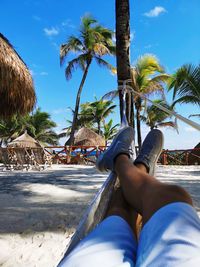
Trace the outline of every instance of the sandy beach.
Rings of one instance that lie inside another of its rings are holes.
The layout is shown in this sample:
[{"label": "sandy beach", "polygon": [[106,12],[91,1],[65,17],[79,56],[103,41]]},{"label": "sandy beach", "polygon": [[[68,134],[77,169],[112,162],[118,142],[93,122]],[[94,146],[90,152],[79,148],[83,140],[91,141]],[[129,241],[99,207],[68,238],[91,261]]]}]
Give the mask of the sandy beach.
[{"label": "sandy beach", "polygon": [[[70,165],[66,166],[62,165],[58,166],[55,165],[50,169],[40,172],[23,172],[19,171],[11,172],[0,171],[0,266],[9,267],[28,267],[55,267],[61,259],[70,238],[79,222],[81,216],[91,200],[106,178],[108,174],[101,174],[93,166],[74,166]],[[158,178],[163,181],[181,185],[189,191],[193,198],[196,209],[200,215],[200,166],[158,166],[156,173]]]}]

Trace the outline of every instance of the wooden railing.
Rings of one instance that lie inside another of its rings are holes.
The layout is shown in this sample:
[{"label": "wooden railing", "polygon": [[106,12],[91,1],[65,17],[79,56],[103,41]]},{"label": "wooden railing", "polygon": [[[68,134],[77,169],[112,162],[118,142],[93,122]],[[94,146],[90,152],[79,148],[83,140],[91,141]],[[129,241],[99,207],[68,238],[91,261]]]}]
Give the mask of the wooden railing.
[{"label": "wooden railing", "polygon": [[160,156],[159,161],[161,164],[166,165],[200,165],[200,148],[193,148],[195,149],[190,149],[182,150],[184,149],[174,150],[163,150],[163,151]]},{"label": "wooden railing", "polygon": [[[73,163],[71,164],[85,163],[90,162],[95,163],[96,159],[107,147],[105,146],[50,146],[45,148],[46,151],[53,156],[54,163],[61,163],[66,164]],[[165,165],[200,165],[200,148],[194,148],[196,149],[176,150],[163,150],[159,158],[159,163]],[[138,151],[138,148],[135,150]]]},{"label": "wooden railing", "polygon": [[95,163],[96,159],[107,147],[105,146],[47,146],[49,147],[45,147],[46,152],[52,155],[54,160],[53,159],[53,163],[72,164],[85,163],[90,162]]}]

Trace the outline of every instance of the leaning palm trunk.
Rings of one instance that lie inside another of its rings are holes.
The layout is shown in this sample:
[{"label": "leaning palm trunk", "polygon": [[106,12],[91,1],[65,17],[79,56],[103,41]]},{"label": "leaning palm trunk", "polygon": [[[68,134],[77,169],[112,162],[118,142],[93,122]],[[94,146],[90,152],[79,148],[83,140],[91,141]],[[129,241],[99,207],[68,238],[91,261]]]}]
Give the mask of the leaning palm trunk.
[{"label": "leaning palm trunk", "polygon": [[75,109],[73,119],[71,130],[70,137],[67,143],[69,145],[73,145],[74,141],[74,135],[77,127],[76,123],[77,125],[78,111],[79,111],[80,99],[82,91],[87,75],[89,67],[91,63],[91,60],[90,60],[87,65],[82,78],[77,95],[76,100]]},{"label": "leaning palm trunk", "polygon": [[[121,81],[130,80],[131,75],[130,72],[130,54],[129,50],[130,44],[130,24],[129,19],[130,21],[129,6],[129,0],[116,0],[116,47],[117,65],[117,69],[118,85],[122,85]],[[131,109],[133,109],[132,101],[131,100],[131,96],[127,94],[126,103],[126,113],[127,119],[129,124],[133,124],[131,122]],[[122,121],[123,113],[122,115],[123,107],[123,93],[120,89],[119,93],[120,109],[120,115]]]},{"label": "leaning palm trunk", "polygon": [[138,98],[136,101],[135,105],[136,109],[136,116],[137,132],[137,138],[139,150],[140,150],[142,144],[141,131],[141,120],[140,116],[141,106],[142,101],[141,98]]},{"label": "leaning palm trunk", "polygon": [[136,116],[137,130],[137,138],[139,150],[141,149],[142,140],[141,135],[141,130],[140,115],[140,109],[138,108],[136,108]]}]

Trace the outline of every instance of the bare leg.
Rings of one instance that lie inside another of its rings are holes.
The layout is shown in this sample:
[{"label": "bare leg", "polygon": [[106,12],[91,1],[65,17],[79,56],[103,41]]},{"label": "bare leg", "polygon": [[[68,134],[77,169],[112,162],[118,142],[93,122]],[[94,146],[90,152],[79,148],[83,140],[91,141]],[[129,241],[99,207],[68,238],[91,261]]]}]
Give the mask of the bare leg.
[{"label": "bare leg", "polygon": [[178,186],[174,185],[168,185],[160,182],[153,177],[147,174],[145,166],[139,163],[136,168],[130,160],[127,155],[122,154],[117,157],[115,161],[115,170],[119,178],[122,188],[125,197],[127,201],[136,211],[142,215],[143,219],[143,224],[145,224],[156,211],[162,207],[168,204],[175,202],[184,202],[192,205],[192,200],[188,193],[182,188]]},{"label": "bare leg", "polygon": [[108,211],[107,210],[106,217],[108,217],[114,215],[122,217],[130,226],[134,233],[137,238],[138,233],[137,228],[137,223],[138,213],[129,205],[124,197],[121,186],[117,188],[115,188]]}]

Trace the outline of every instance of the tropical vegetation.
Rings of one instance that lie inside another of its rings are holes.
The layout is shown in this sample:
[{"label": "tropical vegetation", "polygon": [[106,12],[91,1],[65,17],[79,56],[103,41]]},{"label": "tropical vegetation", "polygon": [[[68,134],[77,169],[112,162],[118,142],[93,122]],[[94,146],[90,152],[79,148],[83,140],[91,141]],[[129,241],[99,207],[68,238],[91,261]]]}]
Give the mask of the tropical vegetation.
[{"label": "tropical vegetation", "polygon": [[0,120],[0,139],[1,145],[5,145],[22,134],[27,130],[28,134],[40,142],[45,145],[57,145],[58,143],[58,136],[54,130],[55,126],[56,128],[56,122],[52,121],[49,113],[41,111],[38,107],[32,114],[28,114],[24,116],[20,116],[14,115],[12,118],[4,120]]},{"label": "tropical vegetation", "polygon": [[79,68],[83,71],[83,75],[77,94],[76,98],[76,102],[73,117],[72,126],[70,134],[69,145],[73,144],[75,131],[77,128],[77,120],[79,108],[81,94],[88,72],[90,66],[94,60],[100,66],[106,67],[111,70],[113,69],[112,65],[102,58],[103,56],[107,55],[111,55],[115,54],[115,46],[112,39],[113,35],[112,31],[98,24],[96,20],[90,16],[85,16],[82,18],[82,22],[79,35],[77,36],[72,35],[68,38],[67,42],[61,45],[60,52],[60,61],[62,66],[70,53],[77,56],[71,60],[67,63],[65,71],[65,75],[67,80],[71,79],[73,71]]},{"label": "tropical vegetation", "polygon": [[[156,93],[161,93],[159,94],[164,95],[164,89],[163,84],[168,80],[169,76],[165,73],[164,69],[160,64],[158,60],[154,55],[146,54],[140,57],[139,57],[135,65],[131,68],[132,80],[132,85],[135,91],[136,91],[142,95],[149,96]],[[142,143],[141,132],[141,116],[140,118],[142,108],[144,101],[142,97],[138,95],[136,95],[134,100],[135,104],[136,112],[136,119],[137,131],[138,145],[140,149]]]},{"label": "tropical vegetation", "polygon": [[173,109],[173,105],[170,105],[162,99],[152,100],[152,104],[147,106],[145,114],[140,116],[141,120],[144,122],[149,126],[151,130],[155,128],[162,127],[171,127],[176,128],[176,124],[175,121],[169,120],[168,119],[172,117],[164,111],[163,111],[153,104],[158,104],[172,111]]},{"label": "tropical vegetation", "polygon": [[[87,102],[80,105],[80,113],[78,114],[77,121],[77,130],[83,127],[86,127],[91,129],[100,135],[104,136],[106,140],[109,140],[110,136],[114,136],[115,130],[116,129],[118,125],[112,125],[113,121],[111,120],[110,120],[107,125],[106,120],[110,114],[111,115],[116,107],[116,105],[111,101],[101,99],[99,100],[95,99],[95,101],[91,102]],[[64,137],[69,135],[71,131],[72,127],[72,121],[68,120],[67,121],[67,122],[69,126],[63,129],[63,132],[58,136],[60,137]]]}]

